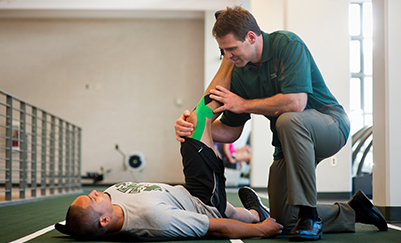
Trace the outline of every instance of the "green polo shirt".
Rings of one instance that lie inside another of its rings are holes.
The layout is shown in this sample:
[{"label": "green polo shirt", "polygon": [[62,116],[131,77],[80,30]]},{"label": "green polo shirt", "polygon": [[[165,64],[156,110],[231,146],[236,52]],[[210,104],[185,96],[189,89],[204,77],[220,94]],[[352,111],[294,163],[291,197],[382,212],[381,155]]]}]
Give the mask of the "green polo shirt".
[{"label": "green polo shirt", "polygon": [[[308,101],[305,109],[314,109],[325,114],[332,116],[334,120],[338,120],[340,128],[346,139],[349,137],[350,125],[348,117],[343,108],[338,102],[328,89],[320,72],[310,52],[305,44],[296,34],[286,31],[278,31],[270,34],[262,32],[263,38],[263,48],[262,61],[259,68],[250,63],[242,68],[234,67],[232,74],[231,91],[236,94],[246,99],[257,99],[271,97],[279,93],[299,93],[303,92],[308,94]],[[225,111],[221,119],[223,123],[229,126],[240,126],[244,125],[246,121],[250,119],[250,114],[246,113],[242,114],[236,114],[229,111]],[[270,128],[273,133],[272,145],[275,147],[274,159],[279,159],[283,157],[275,125],[278,116],[266,116],[270,121]]]}]

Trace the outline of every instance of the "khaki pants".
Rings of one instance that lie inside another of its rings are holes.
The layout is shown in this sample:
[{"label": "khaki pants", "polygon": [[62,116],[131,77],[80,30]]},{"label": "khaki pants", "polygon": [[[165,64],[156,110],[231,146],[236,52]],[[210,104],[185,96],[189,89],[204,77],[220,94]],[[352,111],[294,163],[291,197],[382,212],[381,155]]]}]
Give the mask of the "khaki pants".
[{"label": "khaki pants", "polygon": [[284,230],[291,230],[295,225],[298,219],[299,206],[304,206],[317,207],[318,215],[322,219],[324,232],[355,232],[355,212],[347,203],[336,203],[333,205],[317,205],[317,198],[315,170],[318,163],[323,159],[331,156],[338,152],[346,143],[345,139],[337,123],[329,116],[313,110],[307,110],[303,112],[295,112],[285,113],[280,116],[277,121],[276,126],[283,151],[284,158],[279,160],[275,160],[270,168],[268,187],[269,200],[271,216],[284,226]]}]

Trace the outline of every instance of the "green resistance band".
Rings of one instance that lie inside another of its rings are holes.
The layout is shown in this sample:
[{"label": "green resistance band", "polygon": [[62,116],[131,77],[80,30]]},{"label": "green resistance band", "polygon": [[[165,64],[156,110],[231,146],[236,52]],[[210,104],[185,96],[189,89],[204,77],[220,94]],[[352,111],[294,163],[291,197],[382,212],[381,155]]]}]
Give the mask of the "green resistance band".
[{"label": "green resistance band", "polygon": [[[197,140],[200,141],[204,131],[206,121],[206,117],[207,118],[211,119],[213,116],[213,110],[207,106],[206,107],[205,97],[207,96],[203,97],[202,98],[196,107],[197,123],[195,129],[193,133],[192,138]],[[206,103],[210,103],[210,100],[209,102]]]}]

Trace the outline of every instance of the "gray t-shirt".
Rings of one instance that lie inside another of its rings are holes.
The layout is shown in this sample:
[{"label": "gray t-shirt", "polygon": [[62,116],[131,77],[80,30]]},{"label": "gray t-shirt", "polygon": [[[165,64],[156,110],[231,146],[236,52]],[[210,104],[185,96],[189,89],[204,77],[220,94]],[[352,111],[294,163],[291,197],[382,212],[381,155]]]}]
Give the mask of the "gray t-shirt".
[{"label": "gray t-shirt", "polygon": [[209,226],[209,218],[221,218],[220,214],[216,208],[208,206],[201,202],[198,198],[191,196],[187,190],[181,186],[171,186],[166,184],[154,183],[144,183],[124,182],[115,184],[104,191],[110,194],[112,203],[120,206],[124,213],[124,223],[121,232],[127,232],[138,236],[147,237],[200,237],[205,235]]}]

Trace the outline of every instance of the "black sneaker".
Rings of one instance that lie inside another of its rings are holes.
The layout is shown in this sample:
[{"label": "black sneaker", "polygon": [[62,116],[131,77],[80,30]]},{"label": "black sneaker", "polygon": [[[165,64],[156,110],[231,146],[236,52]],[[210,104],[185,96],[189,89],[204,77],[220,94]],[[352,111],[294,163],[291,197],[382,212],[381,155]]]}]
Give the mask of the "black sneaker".
[{"label": "black sneaker", "polygon": [[256,210],[258,213],[260,218],[260,222],[264,221],[265,219],[270,217],[268,209],[263,205],[258,194],[251,188],[246,186],[239,188],[238,194],[244,207],[245,208],[249,210],[252,209]]},{"label": "black sneaker", "polygon": [[215,16],[216,21],[218,17],[222,12],[224,10],[219,10],[217,11],[216,11],[214,15],[215,15]]}]

